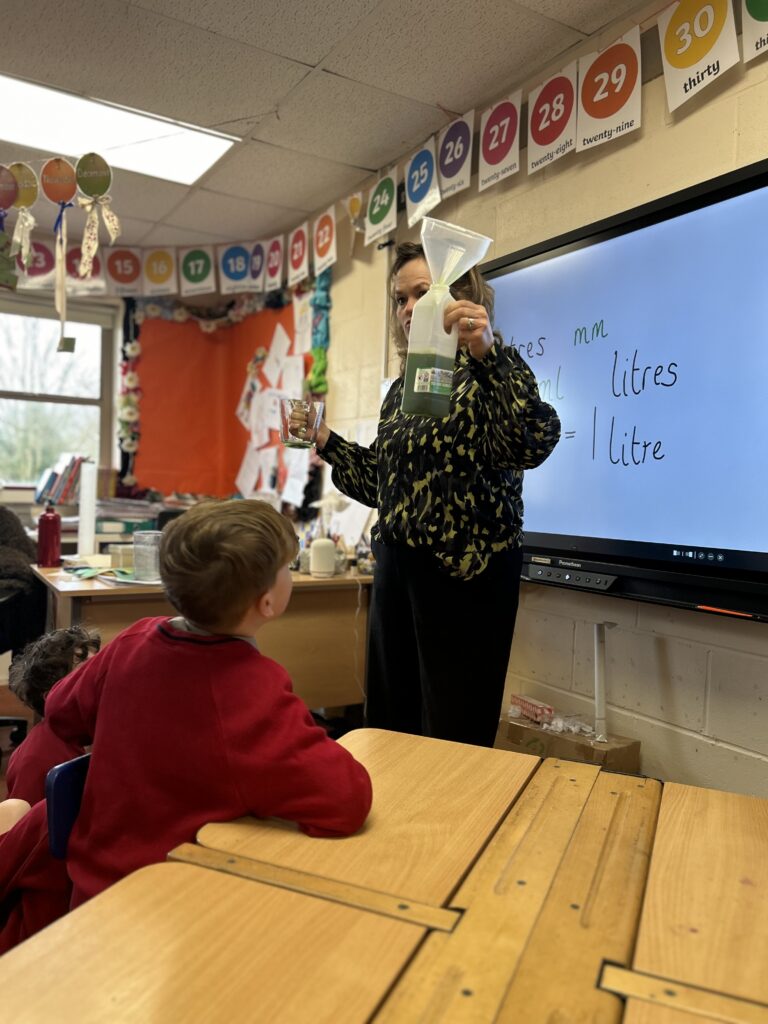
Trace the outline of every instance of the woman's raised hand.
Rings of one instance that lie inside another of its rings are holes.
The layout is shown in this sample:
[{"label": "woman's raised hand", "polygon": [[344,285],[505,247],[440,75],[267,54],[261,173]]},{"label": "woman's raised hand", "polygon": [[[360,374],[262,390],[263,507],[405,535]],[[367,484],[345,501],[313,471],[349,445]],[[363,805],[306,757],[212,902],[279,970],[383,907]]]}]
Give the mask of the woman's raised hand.
[{"label": "woman's raised hand", "polygon": [[444,320],[444,325],[446,332],[450,332],[454,325],[458,324],[458,346],[467,348],[471,356],[478,360],[482,360],[492,346],[494,341],[493,334],[487,311],[484,306],[476,304],[464,299],[446,305]]}]

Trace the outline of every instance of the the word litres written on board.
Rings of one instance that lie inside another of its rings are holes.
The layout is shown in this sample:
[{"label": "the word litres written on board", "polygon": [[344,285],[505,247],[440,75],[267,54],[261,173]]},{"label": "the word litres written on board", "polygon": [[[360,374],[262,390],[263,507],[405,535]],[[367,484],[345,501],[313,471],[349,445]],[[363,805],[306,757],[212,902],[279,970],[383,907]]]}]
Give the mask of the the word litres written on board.
[{"label": "the word litres written on board", "polygon": [[[624,467],[635,467],[662,461],[666,456],[662,440],[642,437],[637,423],[626,424],[617,420],[615,413],[606,421],[595,404],[592,417],[592,461],[606,456],[612,465]],[[656,388],[672,389],[678,382],[678,363],[673,361],[663,364],[646,363],[636,347],[630,357],[608,342],[606,349],[606,367],[610,366],[610,393],[613,400],[634,400]],[[606,341],[610,336],[604,319],[595,319],[590,328],[580,325],[575,328],[573,336],[573,347],[586,346]],[[564,430],[564,438],[570,435]]]},{"label": "the word litres written on board", "polygon": [[[561,401],[566,397],[561,384],[562,366],[558,365],[555,372],[554,377],[545,378],[535,373],[540,397],[547,402],[554,402]],[[532,363],[536,359],[545,356],[547,337],[542,335],[534,339],[521,341],[517,341],[513,336],[510,340],[510,347],[515,348],[526,361]],[[572,434],[568,436],[576,436]]]}]

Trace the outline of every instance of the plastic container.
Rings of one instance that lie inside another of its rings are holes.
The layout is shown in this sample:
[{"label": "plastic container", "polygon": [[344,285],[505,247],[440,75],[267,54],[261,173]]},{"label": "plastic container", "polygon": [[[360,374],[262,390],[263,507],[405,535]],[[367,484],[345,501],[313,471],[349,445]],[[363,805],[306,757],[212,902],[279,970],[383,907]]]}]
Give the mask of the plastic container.
[{"label": "plastic container", "polygon": [[483,259],[491,242],[491,238],[448,223],[425,217],[422,222],[421,238],[432,281],[430,288],[414,306],[411,322],[401,404],[402,412],[442,418],[449,414],[453,375],[458,339],[458,325],[447,334],[443,325],[445,305],[453,301],[449,286]]},{"label": "plastic container", "polygon": [[133,535],[133,552],[134,574],[135,580],[145,582],[160,582],[160,565],[159,554],[162,531],[136,531]]},{"label": "plastic container", "polygon": [[38,519],[38,543],[37,554],[38,566],[43,568],[58,567],[61,563],[61,517],[55,510],[52,503],[48,501],[45,511]]},{"label": "plastic container", "polygon": [[332,539],[320,537],[314,540],[310,547],[310,573],[313,577],[322,578],[329,578],[335,575],[336,567],[336,545]]}]

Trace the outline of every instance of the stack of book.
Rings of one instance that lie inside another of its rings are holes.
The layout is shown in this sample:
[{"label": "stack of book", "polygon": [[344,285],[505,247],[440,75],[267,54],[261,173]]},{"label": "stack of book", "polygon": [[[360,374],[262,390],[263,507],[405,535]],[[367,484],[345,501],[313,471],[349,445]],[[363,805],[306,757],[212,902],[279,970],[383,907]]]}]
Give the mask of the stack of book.
[{"label": "stack of book", "polygon": [[77,503],[78,497],[80,468],[83,462],[87,461],[88,457],[71,453],[62,453],[53,468],[48,468],[42,473],[35,490],[35,503],[42,504],[50,501],[56,505]]}]

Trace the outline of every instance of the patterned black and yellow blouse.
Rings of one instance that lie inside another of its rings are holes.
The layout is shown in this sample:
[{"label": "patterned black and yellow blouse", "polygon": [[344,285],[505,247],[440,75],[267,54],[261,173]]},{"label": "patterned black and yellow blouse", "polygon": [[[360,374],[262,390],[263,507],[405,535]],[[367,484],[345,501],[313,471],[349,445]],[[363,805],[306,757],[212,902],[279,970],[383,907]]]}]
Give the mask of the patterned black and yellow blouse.
[{"label": "patterned black and yellow blouse", "polygon": [[560,435],[560,421],[554,408],[540,399],[534,375],[515,348],[503,347],[497,340],[482,361],[475,360],[463,349],[458,350],[453,379],[451,413],[443,420],[401,413],[402,377],[393,383],[383,403],[376,439],[369,449],[350,442],[332,432],[320,456],[331,465],[333,482],[342,493],[380,511],[371,536],[386,544],[428,548],[451,576],[468,579],[483,571],[491,554],[520,544],[523,512],[522,491],[523,470],[539,466],[555,448]]}]

